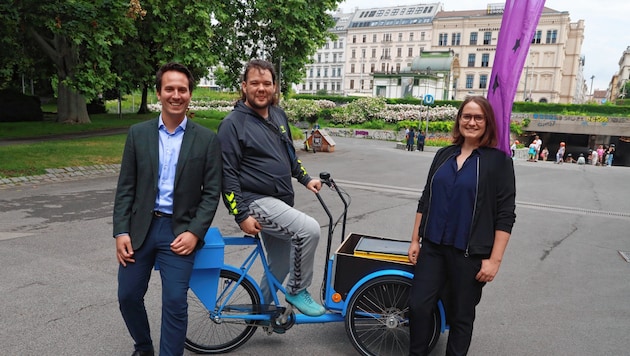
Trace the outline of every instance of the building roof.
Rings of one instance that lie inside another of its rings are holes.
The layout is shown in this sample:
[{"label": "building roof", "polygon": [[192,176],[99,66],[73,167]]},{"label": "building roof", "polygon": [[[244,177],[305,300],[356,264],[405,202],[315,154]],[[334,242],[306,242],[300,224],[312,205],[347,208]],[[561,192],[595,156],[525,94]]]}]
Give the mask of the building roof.
[{"label": "building roof", "polygon": [[452,51],[422,51],[420,56],[414,58],[411,67],[411,71],[425,71],[443,72],[445,71],[450,72],[454,55]]},{"label": "building roof", "polygon": [[430,3],[428,4],[422,4],[402,6],[382,7],[366,9],[356,9],[354,14],[348,27],[353,28],[372,27],[393,26],[427,24],[431,23],[436,13],[441,11],[442,7],[441,3]]},{"label": "building roof", "polygon": [[[493,16],[502,17],[504,4],[489,4],[487,9],[470,10],[452,11],[440,11],[435,15],[435,19],[452,18],[463,18],[474,17]],[[544,6],[542,13],[558,13],[561,12]],[[491,5],[500,5],[500,8],[496,6]]]}]

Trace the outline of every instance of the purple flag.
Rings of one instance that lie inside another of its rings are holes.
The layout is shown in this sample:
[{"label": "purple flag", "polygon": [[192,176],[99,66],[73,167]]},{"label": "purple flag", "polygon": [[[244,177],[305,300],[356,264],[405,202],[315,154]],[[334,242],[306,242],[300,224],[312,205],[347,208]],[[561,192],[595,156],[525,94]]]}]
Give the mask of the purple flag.
[{"label": "purple flag", "polygon": [[490,81],[488,93],[488,100],[492,104],[497,122],[499,149],[510,155],[510,120],[513,102],[521,75],[536,28],[544,6],[545,0],[507,0],[505,5]]}]

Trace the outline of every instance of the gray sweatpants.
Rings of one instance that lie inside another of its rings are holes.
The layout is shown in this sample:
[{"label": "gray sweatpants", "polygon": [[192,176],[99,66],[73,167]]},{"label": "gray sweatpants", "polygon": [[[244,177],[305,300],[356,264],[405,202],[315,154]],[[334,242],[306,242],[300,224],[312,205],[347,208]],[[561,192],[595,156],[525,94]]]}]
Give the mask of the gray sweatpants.
[{"label": "gray sweatpants", "polygon": [[[286,286],[287,293],[296,294],[310,286],[313,275],[314,258],[320,235],[320,225],[315,219],[277,199],[272,197],[266,197],[253,201],[249,207],[249,212],[262,226],[261,237],[266,250],[269,267],[274,276],[282,283],[289,274]],[[266,277],[263,275],[261,282],[261,287],[266,304],[271,304],[273,299]]]}]

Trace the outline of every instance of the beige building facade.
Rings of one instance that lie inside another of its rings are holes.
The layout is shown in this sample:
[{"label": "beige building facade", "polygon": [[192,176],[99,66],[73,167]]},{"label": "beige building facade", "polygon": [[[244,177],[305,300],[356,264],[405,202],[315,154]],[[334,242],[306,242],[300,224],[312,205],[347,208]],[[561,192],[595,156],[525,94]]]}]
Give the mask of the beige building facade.
[{"label": "beige building facade", "polygon": [[619,64],[619,68],[616,74],[612,78],[608,90],[609,95],[606,99],[614,102],[619,99],[627,99],[630,97],[630,93],[626,88],[627,83],[630,82],[630,46],[628,46],[621,56],[618,63]]},{"label": "beige building facade", "polygon": [[[539,22],[523,69],[515,97],[516,101],[528,101],[558,103],[583,102],[583,60],[580,55],[584,34],[584,22],[571,23],[568,12],[558,11],[549,8],[545,8]],[[468,95],[486,95],[495,55],[502,20],[503,4],[497,4],[481,10],[439,12],[433,22],[433,36],[432,49],[452,49],[459,60],[459,68],[454,68],[452,88],[452,99],[461,100]]]},{"label": "beige building facade", "polygon": [[[486,95],[496,50],[504,4],[489,4],[486,9],[466,11],[443,11],[442,3],[434,3],[364,9],[357,9],[353,14],[335,15],[338,24],[332,31],[343,44],[343,55],[337,54],[336,61],[343,60],[343,64],[338,64],[330,53],[332,42],[317,52],[313,59],[313,64],[307,67],[305,81],[295,87],[297,92],[314,94],[323,88],[328,93],[364,96],[382,95],[383,90],[377,90],[373,80],[386,74],[390,79],[390,87],[394,80],[401,85],[398,90],[387,90],[389,97],[400,97],[403,92],[403,78],[422,51],[454,52],[452,71],[446,77],[447,94],[444,99],[460,100],[471,94]],[[557,103],[581,103],[588,100],[586,80],[583,76],[584,59],[580,54],[584,36],[584,21],[571,22],[568,12],[544,8],[519,83],[515,100]],[[324,69],[335,64],[337,69]],[[325,84],[328,79],[336,83]],[[331,72],[337,76],[330,78]]]}]

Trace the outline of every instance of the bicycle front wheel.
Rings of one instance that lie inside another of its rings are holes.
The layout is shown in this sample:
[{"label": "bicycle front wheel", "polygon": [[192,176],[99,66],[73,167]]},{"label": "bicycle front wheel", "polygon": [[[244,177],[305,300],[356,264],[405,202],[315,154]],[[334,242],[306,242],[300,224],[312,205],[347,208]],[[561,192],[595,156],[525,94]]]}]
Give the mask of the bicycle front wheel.
[{"label": "bicycle front wheel", "polygon": [[[185,345],[186,349],[199,354],[208,354],[227,353],[244,344],[255,332],[257,327],[244,319],[226,319],[212,320],[210,313],[193,292],[189,289],[188,298],[188,325]],[[239,284],[237,282],[241,275],[228,270],[221,270],[217,295],[217,307],[223,304],[233,290],[233,292],[226,306],[219,317],[227,315],[249,315],[260,303],[260,299],[255,287],[251,282],[245,279]]]},{"label": "bicycle front wheel", "polygon": [[350,301],[345,319],[346,332],[356,350],[362,355],[379,356],[409,355],[409,315],[408,301],[411,285],[411,280],[400,276],[382,276],[367,282],[359,288]]}]

